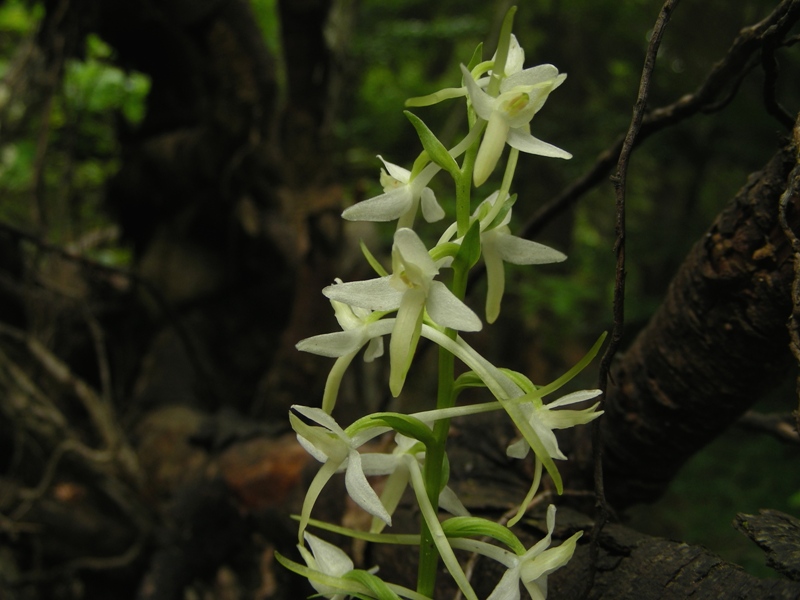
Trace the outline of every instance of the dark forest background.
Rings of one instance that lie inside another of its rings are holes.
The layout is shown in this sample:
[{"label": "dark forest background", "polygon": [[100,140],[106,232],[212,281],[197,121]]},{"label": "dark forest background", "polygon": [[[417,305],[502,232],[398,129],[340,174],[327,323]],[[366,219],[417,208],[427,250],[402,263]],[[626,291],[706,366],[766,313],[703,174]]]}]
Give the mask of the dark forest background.
[{"label": "dark forest background", "polygon": [[[378,155],[407,168],[419,152],[418,139],[401,112],[405,99],[458,85],[462,63],[483,40],[488,59],[510,1],[331,0],[6,0],[0,4],[0,599],[294,599],[311,593],[274,563],[274,551],[293,554],[292,521],[313,469],[287,425],[290,404],[318,404],[330,361],[294,351],[297,340],[336,329],[333,312],[319,291],[336,277],[351,281],[371,276],[357,245],[362,238],[383,259],[390,249],[392,226],[342,222],[342,208],[380,193]],[[625,329],[612,369],[604,428],[610,523],[595,558],[589,543],[595,496],[589,435],[564,442],[572,449],[566,475],[564,538],[577,526],[587,530],[572,569],[551,580],[550,598],[577,598],[587,588],[591,598],[729,597],[730,584],[747,598],[800,598],[800,444],[793,312],[800,304],[793,271],[799,245],[796,118],[800,107],[800,2],[793,0],[683,1],[673,13],[656,60],[645,121],[627,173]],[[612,330],[617,238],[612,174],[637,94],[644,56],[662,2],[651,0],[539,0],[520,3],[514,31],[526,51],[526,66],[550,62],[569,75],[534,122],[534,134],[574,154],[568,163],[522,155],[516,185],[515,228],[568,254],[562,265],[510,270],[502,319],[472,339],[492,360],[547,383],[579,359],[603,331]],[[460,451],[488,460],[486,470],[464,476],[471,510],[498,515],[520,499],[530,473],[503,458],[506,429],[477,443],[467,424],[455,425]],[[436,360],[421,346],[421,363],[399,401],[389,399],[385,364],[355,363],[343,386],[338,418],[345,423],[366,409],[427,407]],[[462,104],[448,102],[417,111],[450,146],[465,133]],[[359,521],[341,492],[323,508],[331,519]],[[765,528],[780,531],[781,548],[750,515],[767,508]],[[573,385],[596,387],[596,362]],[[469,302],[482,307],[484,282],[476,280]],[[688,564],[711,564],[691,580]],[[366,568],[379,556],[361,548]],[[435,188],[444,206],[449,190]]]}]

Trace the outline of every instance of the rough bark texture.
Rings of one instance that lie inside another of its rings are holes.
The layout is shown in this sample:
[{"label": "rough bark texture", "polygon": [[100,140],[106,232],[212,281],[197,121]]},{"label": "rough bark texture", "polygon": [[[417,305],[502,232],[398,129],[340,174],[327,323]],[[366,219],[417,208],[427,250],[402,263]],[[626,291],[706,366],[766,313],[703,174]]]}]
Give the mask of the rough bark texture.
[{"label": "rough bark texture", "polygon": [[734,522],[735,526],[763,549],[767,556],[767,565],[774,569],[793,581],[800,581],[800,520],[789,515],[773,510],[761,510],[758,515],[739,514]]},{"label": "rough bark texture", "polygon": [[[621,507],[658,498],[683,463],[730,425],[772,385],[781,381],[790,362],[786,322],[791,310],[790,290],[793,278],[792,250],[778,222],[778,200],[786,188],[787,175],[795,164],[794,148],[788,147],[776,155],[762,171],[753,175],[690,253],[671,283],[664,303],[614,368],[602,424],[606,489],[613,506]],[[790,218],[797,220],[797,197],[790,200]]]}]

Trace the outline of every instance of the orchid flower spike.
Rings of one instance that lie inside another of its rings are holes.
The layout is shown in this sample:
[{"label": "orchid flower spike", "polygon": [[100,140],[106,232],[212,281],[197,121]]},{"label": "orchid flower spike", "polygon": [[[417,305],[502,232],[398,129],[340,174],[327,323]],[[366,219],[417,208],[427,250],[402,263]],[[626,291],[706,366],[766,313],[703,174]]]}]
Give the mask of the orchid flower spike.
[{"label": "orchid flower spike", "polygon": [[385,166],[381,171],[380,181],[384,190],[383,194],[358,203],[344,210],[342,217],[346,220],[383,222],[401,219],[401,226],[411,226],[420,203],[423,215],[427,222],[436,222],[445,216],[444,211],[438,203],[432,190],[427,185],[432,177],[438,172],[439,166],[432,164],[428,166],[411,181],[411,172],[378,156]]},{"label": "orchid flower spike", "polygon": [[[369,513],[391,524],[391,517],[385,509],[376,493],[368,483],[362,465],[361,455],[358,451],[359,447],[371,439],[389,430],[384,427],[374,427],[360,431],[351,437],[336,422],[331,416],[321,409],[317,408],[294,405],[290,414],[290,422],[297,435],[298,442],[316,459],[323,464],[309,487],[302,509],[299,530],[301,539],[309,520],[312,509],[323,488],[334,474],[341,470],[345,470],[345,484],[348,493],[355,503]],[[318,425],[309,425],[293,413],[297,413]]]},{"label": "orchid flower spike", "polygon": [[390,389],[395,398],[401,392],[420,334],[423,318],[426,311],[431,320],[438,325],[462,331],[479,331],[483,325],[475,313],[460,300],[441,282],[433,280],[439,270],[418,235],[412,229],[402,228],[395,232],[392,254],[393,271],[391,275],[369,280],[345,283],[324,288],[322,293],[329,298],[356,307],[382,311],[398,310],[390,340]]},{"label": "orchid flower spike", "polygon": [[569,159],[572,154],[531,136],[529,124],[534,115],[542,108],[551,92],[563,83],[567,75],[559,73],[557,68],[552,65],[540,65],[513,74],[501,80],[499,96],[493,98],[478,85],[468,70],[462,64],[461,68],[470,100],[478,116],[488,122],[476,159],[473,175],[475,186],[481,186],[493,171],[506,143],[522,152],[549,157]]}]

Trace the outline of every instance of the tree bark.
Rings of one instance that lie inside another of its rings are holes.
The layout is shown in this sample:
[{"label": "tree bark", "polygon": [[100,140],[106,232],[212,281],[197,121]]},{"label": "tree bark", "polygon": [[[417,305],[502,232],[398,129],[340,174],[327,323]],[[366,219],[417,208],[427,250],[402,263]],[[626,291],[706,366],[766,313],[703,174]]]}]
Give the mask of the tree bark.
[{"label": "tree bark", "polygon": [[[786,323],[792,309],[791,287],[793,279],[792,248],[779,223],[778,202],[787,187],[787,178],[796,163],[796,145],[789,144],[748,181],[689,254],[671,283],[664,303],[614,367],[601,423],[605,480],[608,499],[617,508],[658,499],[683,463],[727,428],[774,385],[781,382],[792,360]],[[798,225],[798,197],[790,198],[787,213],[791,223]]]}]

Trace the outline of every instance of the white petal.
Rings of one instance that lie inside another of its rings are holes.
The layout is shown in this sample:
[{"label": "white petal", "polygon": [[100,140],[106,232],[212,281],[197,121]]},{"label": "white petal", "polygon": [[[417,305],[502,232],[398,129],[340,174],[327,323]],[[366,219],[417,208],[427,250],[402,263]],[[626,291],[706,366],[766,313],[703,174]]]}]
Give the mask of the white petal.
[{"label": "white petal", "polygon": [[408,186],[403,186],[380,195],[358,203],[344,210],[342,216],[345,220],[356,221],[386,222],[397,219],[408,211],[413,202],[412,194]]},{"label": "white petal", "polygon": [[321,450],[315,446],[307,439],[298,433],[296,437],[300,445],[314,458],[319,462],[324,463],[328,460],[328,456]]},{"label": "white petal", "polygon": [[566,460],[567,458],[559,448],[556,436],[552,430],[544,424],[537,413],[529,422],[532,428],[538,437],[549,456],[555,459]]},{"label": "white petal", "polygon": [[391,526],[391,517],[383,506],[379,498],[367,481],[362,469],[360,453],[354,451],[350,453],[349,462],[345,477],[345,482],[348,493],[355,503],[369,513],[379,518]]},{"label": "white petal", "polygon": [[418,342],[422,321],[425,296],[421,289],[409,289],[405,294],[399,308],[390,340],[390,391],[395,398],[400,394]]},{"label": "white petal", "polygon": [[570,428],[576,425],[586,424],[600,417],[604,411],[595,411],[599,403],[586,409],[577,411],[575,410],[545,410],[540,412],[540,416],[543,423],[550,429],[561,429]]},{"label": "white petal", "polygon": [[509,145],[523,152],[547,157],[567,159],[573,158],[571,154],[548,143],[542,141],[519,129],[510,129],[507,136],[507,141]]},{"label": "white petal", "polygon": [[470,73],[463,64],[460,67],[462,72],[469,96],[476,113],[483,119],[488,120],[494,110],[494,99],[481,89],[475,81]]},{"label": "white petal", "polygon": [[362,470],[365,475],[370,476],[375,476],[388,475],[395,471],[401,461],[397,455],[385,453],[365,453],[361,454]]},{"label": "white petal", "polygon": [[331,416],[319,408],[299,405],[292,405],[291,410],[296,412],[326,428],[333,432],[340,438],[344,440],[350,440],[344,431]]},{"label": "white petal", "polygon": [[530,446],[523,437],[510,444],[507,448],[506,452],[507,456],[512,458],[523,459],[527,456],[530,450]]},{"label": "white petal", "polygon": [[545,245],[508,234],[502,234],[499,231],[495,241],[497,251],[501,258],[506,262],[519,265],[550,264],[564,261],[567,257],[562,253]]},{"label": "white petal", "polygon": [[578,532],[557,547],[548,549],[542,552],[532,560],[524,562],[521,571],[522,579],[527,582],[534,581],[549,574],[568,563],[574,552],[577,541],[581,536],[583,532]]},{"label": "white petal", "polygon": [[[511,34],[509,49],[504,70],[504,75],[509,76],[521,71],[525,58],[524,51],[521,47],[515,35]],[[496,52],[492,59],[494,62],[496,59]]]},{"label": "white petal", "polygon": [[483,327],[480,318],[465,304],[454,295],[442,282],[433,281],[430,288],[426,307],[432,320],[439,325],[461,331],[478,331]]},{"label": "white petal", "polygon": [[356,351],[367,341],[364,338],[364,331],[360,329],[356,330],[351,330],[318,335],[302,340],[296,344],[296,348],[300,351],[307,352],[322,356],[338,358]]},{"label": "white petal", "polygon": [[510,131],[508,123],[503,115],[498,111],[494,111],[489,115],[487,127],[479,148],[474,167],[473,179],[476,187],[482,185],[492,173],[501,155]]},{"label": "white petal", "polygon": [[391,287],[390,280],[391,276],[368,280],[344,283],[328,286],[321,291],[329,299],[359,307],[382,311],[398,309],[403,293]]},{"label": "white petal", "polygon": [[430,223],[436,222],[444,218],[445,212],[436,200],[434,193],[431,189],[426,187],[421,191],[421,203],[422,213],[425,220]]},{"label": "white petal", "polygon": [[486,314],[487,322],[494,323],[499,315],[502,299],[504,293],[505,279],[504,267],[502,259],[498,251],[497,242],[503,236],[499,234],[494,230],[491,230],[482,235],[482,249],[483,257],[486,268],[487,281]]},{"label": "white petal", "polygon": [[453,490],[449,487],[445,486],[439,495],[439,506],[454,516],[470,516],[469,512],[464,506]]},{"label": "white petal", "polygon": [[500,581],[487,600],[520,600],[519,581],[519,568],[508,569]]},{"label": "white petal", "polygon": [[[501,82],[500,91],[503,92],[509,91],[515,87],[537,85],[558,78],[559,74],[558,69],[554,66],[547,63],[542,65],[538,65],[510,75]],[[560,85],[563,81],[563,77],[557,84]]]},{"label": "white petal", "polygon": [[307,532],[304,532],[304,537],[312,552],[318,568],[323,573],[334,576],[339,577],[353,570],[355,565],[347,554],[338,547]]},{"label": "white petal", "polygon": [[597,397],[603,392],[598,389],[593,389],[591,390],[582,390],[568,394],[554,401],[547,404],[547,408],[550,409],[557,407],[576,403]]},{"label": "white petal", "polygon": [[438,271],[425,246],[415,231],[409,228],[400,228],[395,232],[393,249],[400,253],[404,262],[416,266],[426,277],[433,277]]},{"label": "white petal", "polygon": [[388,173],[395,179],[403,183],[408,183],[410,178],[411,173],[406,169],[395,164],[389,162],[382,158],[379,154],[377,157],[382,161]]},{"label": "white petal", "polygon": [[382,337],[371,338],[364,355],[364,362],[371,362],[380,357],[384,355],[384,342]]}]

